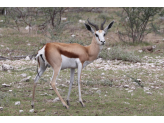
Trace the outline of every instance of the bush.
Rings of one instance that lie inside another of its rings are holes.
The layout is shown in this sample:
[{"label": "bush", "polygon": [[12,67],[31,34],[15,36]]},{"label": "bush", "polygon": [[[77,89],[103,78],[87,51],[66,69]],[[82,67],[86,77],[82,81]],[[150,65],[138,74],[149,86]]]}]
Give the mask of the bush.
[{"label": "bush", "polygon": [[119,46],[116,46],[110,49],[111,50],[106,49],[101,52],[100,57],[106,60],[110,59],[111,60],[119,60],[132,62],[136,63],[137,62],[141,62],[141,61],[140,57],[135,55],[134,52],[129,51],[125,51],[125,49],[124,49]]},{"label": "bush", "polygon": [[145,36],[146,35],[152,31],[152,29],[151,28],[147,28],[148,23],[151,23],[153,20],[155,15],[161,12],[162,8],[158,7],[125,7],[127,8],[123,8],[122,14],[118,14],[122,17],[121,18],[119,26],[122,27],[122,30],[119,29],[118,32],[119,39],[124,42],[129,40],[129,41],[134,43],[137,42],[142,42]]}]

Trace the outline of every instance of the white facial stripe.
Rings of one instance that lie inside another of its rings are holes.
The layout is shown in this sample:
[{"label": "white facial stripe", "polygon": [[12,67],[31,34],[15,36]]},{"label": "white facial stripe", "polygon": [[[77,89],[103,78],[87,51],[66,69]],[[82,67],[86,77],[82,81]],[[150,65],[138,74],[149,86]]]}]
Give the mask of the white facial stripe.
[{"label": "white facial stripe", "polygon": [[103,44],[105,43],[105,37],[104,36],[105,32],[103,30],[99,30],[95,32],[95,35],[98,35],[96,37],[98,44],[102,45]]},{"label": "white facial stripe", "polygon": [[100,31],[96,31],[96,35],[97,34],[99,39],[101,40],[99,41],[105,41],[104,34],[106,33],[102,30],[98,30]]}]

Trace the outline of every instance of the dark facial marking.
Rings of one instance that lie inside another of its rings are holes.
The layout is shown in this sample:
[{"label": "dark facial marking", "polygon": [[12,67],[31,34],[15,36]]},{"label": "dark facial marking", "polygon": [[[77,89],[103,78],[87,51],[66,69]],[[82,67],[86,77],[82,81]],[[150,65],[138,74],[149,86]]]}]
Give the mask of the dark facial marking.
[{"label": "dark facial marking", "polygon": [[99,35],[95,34],[96,37],[99,37],[97,36]]}]

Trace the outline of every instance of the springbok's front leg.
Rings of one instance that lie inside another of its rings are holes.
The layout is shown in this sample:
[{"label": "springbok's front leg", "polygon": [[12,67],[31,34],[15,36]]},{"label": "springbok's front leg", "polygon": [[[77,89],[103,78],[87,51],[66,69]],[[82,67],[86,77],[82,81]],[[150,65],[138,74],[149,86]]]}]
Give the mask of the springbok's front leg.
[{"label": "springbok's front leg", "polygon": [[67,99],[67,103],[68,107],[70,104],[69,103],[69,99],[72,87],[72,86],[74,79],[74,75],[75,69],[73,68],[71,68],[70,81],[69,89]]},{"label": "springbok's front leg", "polygon": [[53,89],[61,101],[64,107],[66,107],[68,110],[69,107],[65,102],[61,96],[60,95],[57,89],[56,88],[56,83],[57,77],[60,71],[61,67],[62,66],[55,66],[57,67],[53,67],[53,72],[54,70],[53,74],[54,72],[53,77],[51,83],[51,85]]},{"label": "springbok's front leg", "polygon": [[81,103],[82,107],[86,107],[85,106],[82,100],[81,93],[81,83],[80,82],[81,78],[82,64],[79,60],[77,63],[78,63],[78,83],[79,97],[79,102]]}]

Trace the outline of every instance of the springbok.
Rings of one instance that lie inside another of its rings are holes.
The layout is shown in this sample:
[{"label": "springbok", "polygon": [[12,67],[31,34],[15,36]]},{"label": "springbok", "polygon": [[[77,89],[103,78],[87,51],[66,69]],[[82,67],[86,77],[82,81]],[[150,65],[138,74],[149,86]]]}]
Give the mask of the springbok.
[{"label": "springbok", "polygon": [[[64,106],[68,109],[69,107],[69,99],[73,82],[74,80],[74,76],[75,68],[79,69],[78,70],[78,85],[79,97],[79,101],[83,107],[85,106],[82,100],[81,93],[81,83],[80,85],[81,74],[82,68],[83,68],[95,60],[98,56],[102,48],[105,43],[105,38],[104,38],[107,33],[108,29],[110,29],[115,21],[112,21],[104,30],[103,27],[104,23],[105,25],[106,20],[101,24],[101,28],[99,29],[97,25],[92,23],[91,23],[88,18],[87,22],[91,25],[89,25],[85,23],[85,27],[93,34],[92,43],[88,46],[83,46],[76,43],[69,44],[63,43],[54,42],[52,43],[47,43],[44,47],[39,50],[36,59],[38,63],[39,69],[34,81],[33,92],[32,100],[31,105],[33,109],[34,107],[34,100],[35,90],[37,83],[37,82],[40,77],[44,72],[49,65],[53,68],[53,74],[52,79],[50,83],[53,89],[54,90]],[[67,99],[67,105],[61,96],[56,88],[55,82],[56,84],[57,77],[60,71],[60,70],[70,68],[71,72],[70,77],[70,82],[68,94]],[[91,26],[95,27],[96,31],[95,32]]]}]

